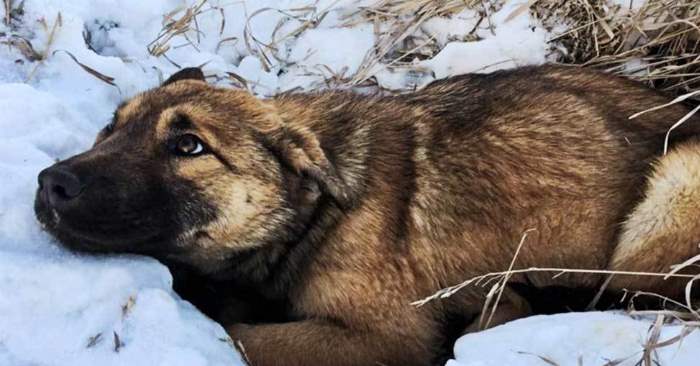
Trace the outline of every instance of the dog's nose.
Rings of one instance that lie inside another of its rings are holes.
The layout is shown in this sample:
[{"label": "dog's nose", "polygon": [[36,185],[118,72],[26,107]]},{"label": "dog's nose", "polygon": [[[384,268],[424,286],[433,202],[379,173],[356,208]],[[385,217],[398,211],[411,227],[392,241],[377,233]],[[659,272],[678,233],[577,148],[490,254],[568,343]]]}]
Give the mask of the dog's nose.
[{"label": "dog's nose", "polygon": [[64,166],[52,166],[40,172],[38,179],[39,187],[42,197],[50,206],[55,207],[60,206],[74,199],[80,195],[84,187],[77,175]]}]

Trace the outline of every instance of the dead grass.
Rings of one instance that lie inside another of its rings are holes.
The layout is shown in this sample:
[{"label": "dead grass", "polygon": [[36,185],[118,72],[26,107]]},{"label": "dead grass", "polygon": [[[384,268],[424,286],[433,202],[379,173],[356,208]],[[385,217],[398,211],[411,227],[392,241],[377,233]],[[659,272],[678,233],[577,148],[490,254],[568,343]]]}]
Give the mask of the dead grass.
[{"label": "dead grass", "polygon": [[[606,0],[530,0],[510,14],[510,18],[532,14],[542,26],[559,34],[551,42],[551,58],[559,62],[597,68],[645,82],[652,87],[681,95],[697,91],[700,86],[700,7],[695,0],[647,0],[644,5],[635,10],[620,6],[608,6]],[[430,71],[422,69],[415,61],[433,58],[441,49],[442,45],[422,28],[426,21],[436,16],[449,17],[467,8],[475,11],[478,15],[477,25],[455,41],[478,42],[477,28],[495,29],[491,22],[491,15],[502,7],[504,0],[380,0],[373,4],[345,17],[345,27],[368,22],[374,25],[376,42],[374,47],[365,57],[358,71],[350,76],[345,70],[333,70],[321,64],[305,72],[310,75],[320,76],[328,87],[368,86],[379,87],[372,76],[381,68],[398,69],[417,75],[424,75]],[[235,38],[222,38],[220,44],[243,41],[249,53],[258,58],[267,72],[276,66],[290,66],[280,52],[283,42],[316,27],[336,3],[332,3],[326,8],[311,6],[295,9],[262,8],[248,15],[242,40]],[[167,53],[171,48],[188,46],[197,49],[201,33],[196,18],[205,12],[216,11],[221,13],[220,36],[227,21],[223,9],[208,4],[207,0],[198,0],[190,6],[176,9],[164,16],[164,28],[148,47],[150,54],[168,59]],[[274,30],[271,42],[266,43],[257,38],[249,24],[254,18],[270,12],[274,12],[284,15]],[[297,21],[300,25],[290,32],[280,34],[285,22]],[[181,36],[186,40],[185,44],[174,46],[170,44]],[[242,81],[232,77],[231,82],[240,86]],[[700,100],[700,95],[692,94],[693,99]],[[406,90],[388,90],[394,92],[411,90],[409,85]]]},{"label": "dead grass", "polygon": [[578,64],[602,69],[648,83],[652,87],[681,95],[700,89],[700,6],[696,0],[647,0],[639,9],[633,10],[628,7],[616,6],[608,7],[603,0],[575,0],[564,2],[546,0],[535,2],[532,10],[545,26],[551,28],[564,21],[570,29],[553,40],[559,47],[558,56],[561,62]]},{"label": "dead grass", "polygon": [[13,29],[19,22],[21,18],[24,14],[24,6],[25,0],[2,0],[3,4],[3,11],[4,15],[2,20],[5,25]]},{"label": "dead grass", "polygon": [[[552,57],[559,62],[597,68],[645,82],[652,87],[673,92],[679,95],[690,93],[700,88],[700,6],[696,0],[646,0],[644,5],[636,9],[620,6],[609,6],[605,0],[532,0],[516,10],[509,17],[526,16],[527,10],[548,30],[568,29],[551,40]],[[481,27],[491,28],[490,15],[501,7],[503,0],[448,0],[434,1],[384,0],[369,8],[363,9],[360,15],[376,25],[378,41],[372,54],[368,55],[360,70],[352,79],[352,83],[356,84],[370,79],[378,64],[412,68],[411,60],[431,58],[440,50],[438,43],[421,29],[421,25],[428,19],[435,16],[450,16],[466,8],[476,10],[481,17],[478,23]],[[472,29],[462,41],[478,41]],[[633,0],[634,4],[643,0]]]},{"label": "dead grass", "polygon": [[5,25],[9,26],[11,21],[12,0],[3,0],[4,9],[5,15],[3,20],[4,20]]},{"label": "dead grass", "polygon": [[30,80],[44,60],[49,56],[57,33],[62,26],[62,17],[60,11],[56,16],[51,26],[44,17],[37,21],[39,30],[43,32],[46,37],[46,47],[42,50],[36,50],[29,39],[26,33],[18,30],[24,14],[24,1],[3,0],[3,7],[4,13],[3,22],[10,31],[6,33],[0,33],[0,45],[5,45],[20,52],[25,59],[16,61],[23,63],[25,60],[31,62],[36,62],[27,79]]},{"label": "dead grass", "polygon": [[163,28],[159,34],[147,47],[149,52],[156,57],[160,56],[164,56],[171,47],[170,42],[176,37],[182,35],[187,41],[189,45],[197,49],[197,44],[190,39],[189,33],[194,32],[198,41],[200,33],[196,17],[201,14],[204,6],[207,0],[200,0],[191,6],[178,8],[163,16]]},{"label": "dead grass", "polygon": [[360,84],[370,79],[377,66],[381,64],[391,67],[411,67],[407,60],[432,58],[440,49],[434,38],[429,34],[423,31],[420,27],[428,20],[437,16],[450,16],[466,8],[475,8],[482,7],[482,20],[487,18],[488,10],[498,1],[462,0],[383,0],[370,7],[362,9],[359,14],[359,19],[353,16],[346,24],[351,25],[359,21],[373,23],[375,29],[376,43],[373,50],[367,55],[357,73],[350,80],[351,84]]},{"label": "dead grass", "polygon": [[[690,99],[700,100],[700,48],[700,7],[696,0],[645,0],[645,4],[637,9],[620,6],[607,6],[607,0],[530,0],[511,14],[510,18],[532,14],[543,27],[560,33],[550,41],[553,59],[559,62],[597,68],[645,82],[652,87],[682,95],[690,95]],[[425,22],[435,16],[450,17],[467,8],[475,11],[479,18],[476,26],[454,41],[478,42],[477,27],[492,29],[491,15],[502,7],[504,0],[379,0],[373,4],[345,17],[345,26],[368,22],[374,25],[376,40],[374,48],[367,54],[356,73],[348,75],[347,70],[332,70],[323,64],[307,70],[307,74],[323,77],[326,87],[370,86],[381,88],[372,77],[380,68],[399,69],[415,75],[430,73],[414,61],[432,58],[441,50],[442,45],[422,28]],[[311,6],[294,9],[263,8],[247,15],[243,39],[222,36],[226,23],[224,8],[210,4],[207,0],[195,0],[190,5],[177,8],[163,16],[163,29],[147,47],[152,55],[165,58],[177,67],[181,67],[167,56],[172,48],[191,47],[198,52],[202,32],[196,19],[206,12],[217,12],[221,14],[219,47],[228,43],[243,42],[251,55],[256,56],[267,71],[276,66],[290,66],[280,52],[284,41],[297,37],[318,25],[337,2],[332,3],[326,8]],[[257,38],[250,28],[250,20],[269,12],[276,12],[284,15],[275,29],[271,42],[266,43]],[[40,60],[41,52],[35,52],[26,39],[0,35],[0,42],[18,48],[28,61]],[[3,22],[9,25],[17,23],[23,12],[23,1],[3,0],[4,15]],[[284,24],[294,20],[300,24],[292,31],[281,35]],[[230,76],[231,83],[239,86],[250,82]],[[411,90],[413,85],[401,90],[387,90],[392,93]],[[644,0],[630,0],[634,3]]]},{"label": "dead grass", "polygon": [[[645,341],[640,352],[621,359],[609,361],[602,366],[614,366],[637,357],[636,366],[659,366],[657,351],[662,348],[674,345],[680,346],[684,338],[691,333],[700,328],[700,310],[696,300],[692,296],[694,282],[700,280],[700,274],[682,274],[685,270],[697,267],[700,263],[700,254],[693,257],[680,264],[673,266],[668,273],[650,272],[640,272],[582,269],[548,268],[535,268],[513,269],[521,249],[525,243],[529,232],[534,229],[530,229],[524,232],[511,261],[509,267],[506,271],[489,273],[471,278],[459,284],[442,289],[423,299],[413,302],[412,305],[419,307],[423,306],[429,302],[449,297],[468,286],[491,287],[484,299],[484,303],[479,322],[479,329],[488,328],[492,318],[497,310],[502,294],[506,287],[510,278],[516,274],[540,272],[547,272],[552,273],[552,279],[567,273],[572,273],[596,275],[604,274],[609,276],[601,286],[600,291],[591,302],[592,306],[607,286],[612,276],[639,276],[671,278],[684,278],[688,280],[685,290],[685,301],[681,302],[653,293],[638,291],[632,293],[629,303],[628,313],[632,316],[654,316],[655,320],[650,327]],[[645,310],[639,311],[634,308],[635,303],[634,299],[639,297],[650,297],[662,300],[662,307],[655,310]],[[681,331],[676,335],[667,339],[661,339],[661,334],[664,327],[671,323],[681,326]],[[548,365],[560,365],[555,361],[545,356],[523,352],[518,353],[525,354],[537,357]]]},{"label": "dead grass", "polygon": [[5,45],[14,48],[20,52],[25,60],[16,60],[16,62],[23,63],[27,61],[34,63],[26,78],[25,82],[31,81],[45,61],[50,57],[60,52],[64,53],[70,57],[81,69],[96,78],[106,83],[119,89],[114,82],[114,78],[103,74],[78,60],[71,52],[64,50],[53,50],[56,38],[57,38],[63,25],[63,17],[59,11],[51,23],[44,18],[37,20],[38,28],[46,37],[45,46],[43,50],[37,50],[29,39],[26,33],[18,30],[18,27],[21,23],[24,12],[24,1],[19,2],[15,7],[13,0],[3,0],[6,17],[4,18],[5,22],[11,30],[9,34],[0,33],[0,45]]},{"label": "dead grass", "polygon": [[[275,62],[285,64],[286,60],[279,55],[279,44],[291,38],[295,38],[308,30],[315,28],[323,19],[338,1],[335,2],[324,8],[320,8],[316,6],[281,10],[272,8],[263,8],[258,10],[247,16],[244,32],[244,39],[246,47],[250,53],[260,59],[265,71],[269,71]],[[256,38],[252,32],[250,24],[253,18],[270,11],[279,13],[287,17],[281,19],[276,25],[272,33],[272,39],[270,43],[265,43]],[[280,34],[283,25],[292,20],[296,21],[300,24],[292,30],[284,34]]]},{"label": "dead grass", "polygon": [[51,49],[54,43],[58,31],[63,25],[62,16],[60,11],[51,25],[43,18],[39,20],[40,27],[45,33],[47,35],[46,46],[42,51],[36,53],[38,56],[37,61],[28,76],[26,80],[27,82],[31,80],[38,70],[39,68],[48,57],[51,53]]}]

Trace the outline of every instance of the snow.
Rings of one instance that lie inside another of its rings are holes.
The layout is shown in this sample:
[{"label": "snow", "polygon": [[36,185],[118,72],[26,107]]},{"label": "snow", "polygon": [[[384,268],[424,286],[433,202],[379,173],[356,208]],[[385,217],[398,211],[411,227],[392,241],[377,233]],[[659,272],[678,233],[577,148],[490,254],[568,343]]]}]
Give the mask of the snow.
[{"label": "snow", "polygon": [[[323,65],[335,73],[355,74],[360,66],[363,60],[374,44],[374,34],[372,26],[367,23],[359,26],[344,28],[314,29],[304,33],[297,41],[289,59],[291,62],[308,64],[316,69]],[[338,48],[354,51],[349,54],[338,52]]]},{"label": "snow", "polygon": [[[633,366],[639,364],[653,321],[648,319],[636,320],[625,314],[594,312],[561,314],[550,316],[536,316],[518,320],[475,334],[471,334],[461,337],[455,346],[455,360],[448,361],[447,366],[500,366],[505,365],[538,366],[549,364],[543,358],[560,366],[599,366],[609,364],[620,366]],[[679,341],[655,350],[653,359],[657,365],[696,365],[699,356],[700,332],[692,331]],[[670,325],[663,327],[658,343],[662,342],[684,334],[683,325]],[[608,363],[615,360],[620,363]]]},{"label": "snow", "polygon": [[[172,290],[172,279],[167,269],[152,259],[139,257],[100,258],[70,254],[52,243],[35,222],[32,209],[37,172],[55,159],[75,153],[89,145],[96,126],[75,109],[66,106],[58,97],[25,84],[0,84],[0,108],[3,112],[0,124],[5,143],[0,148],[0,168],[3,173],[0,177],[0,271],[0,341],[0,365],[176,365],[240,365],[239,356],[233,351],[222,328],[199,313],[193,306],[177,297]],[[115,333],[124,345],[115,353]],[[87,347],[92,337],[100,337],[93,346]]]},{"label": "snow", "polygon": [[[478,42],[453,42],[446,44],[442,51],[433,58],[422,63],[433,70],[435,77],[439,79],[454,75],[477,72],[483,73],[525,65],[540,64],[546,62],[547,46],[547,34],[543,29],[532,26],[528,16],[519,16],[509,19],[510,15],[517,11],[522,2],[509,2],[493,15],[493,22],[498,25],[492,31],[486,28],[478,30],[476,34],[482,39]],[[444,33],[450,34],[452,22],[446,22]]]},{"label": "snow", "polygon": [[[4,314],[0,321],[0,365],[235,365],[240,363],[219,326],[206,319],[190,305],[174,296],[170,289],[171,281],[168,271],[153,260],[141,258],[96,258],[78,257],[61,253],[49,255],[3,252],[0,279],[0,292],[11,295],[0,298],[0,310]],[[116,343],[114,333],[118,335],[121,346],[118,352],[114,352]],[[130,296],[134,304],[128,307]],[[90,346],[91,337],[95,344]]]},{"label": "snow", "polygon": [[[26,0],[22,22],[14,29],[0,23],[0,36],[12,34],[29,39],[36,51],[47,56],[44,61],[29,62],[17,49],[3,45],[0,49],[0,170],[0,345],[0,365],[242,365],[242,361],[222,327],[207,318],[173,292],[171,274],[154,259],[132,256],[95,257],[70,253],[55,244],[34,220],[33,203],[37,174],[44,167],[88,148],[98,130],[108,121],[117,103],[155,85],[182,66],[201,65],[213,84],[230,85],[227,72],[243,78],[250,91],[262,97],[294,89],[326,88],[325,78],[335,75],[349,77],[361,67],[377,41],[373,24],[356,22],[347,27],[345,19],[373,1],[295,0],[208,1],[197,19],[198,31],[187,32],[190,42],[180,35],[172,39],[166,58],[151,56],[147,47],[161,33],[165,13],[179,19],[192,0]],[[466,9],[452,18],[435,18],[423,26],[445,48],[432,59],[416,62],[417,71],[395,70],[382,64],[372,69],[380,87],[403,88],[458,73],[492,71],[498,69],[546,62],[548,33],[534,25],[527,13],[508,19],[523,1],[511,1],[492,16],[493,29],[480,25],[475,29],[480,42],[467,41],[467,35],[476,25],[478,13]],[[511,349],[550,355],[566,365],[580,349],[588,357],[624,355],[639,349],[636,335],[643,336],[648,323],[610,314],[573,314],[526,319],[459,340],[455,365],[513,364],[514,356],[536,362],[538,358],[512,354]],[[68,52],[83,64],[115,80],[112,86],[88,73],[69,56]],[[308,20],[317,25],[297,35],[290,36]],[[264,44],[276,43],[276,59]],[[61,22],[52,38],[50,33],[60,14]],[[694,347],[688,347],[678,357],[689,357]],[[694,334],[685,344],[699,341]],[[90,47],[86,46],[85,35],[89,35]],[[665,335],[678,331],[670,327]]]}]

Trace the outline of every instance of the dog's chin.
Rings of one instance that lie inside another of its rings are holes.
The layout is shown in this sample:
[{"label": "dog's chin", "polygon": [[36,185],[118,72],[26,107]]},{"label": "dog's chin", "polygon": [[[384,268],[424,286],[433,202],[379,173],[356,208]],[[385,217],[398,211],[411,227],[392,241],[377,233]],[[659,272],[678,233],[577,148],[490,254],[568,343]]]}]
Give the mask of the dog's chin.
[{"label": "dog's chin", "polygon": [[164,235],[156,229],[147,234],[139,234],[128,228],[121,230],[110,228],[112,232],[121,234],[106,234],[85,225],[82,225],[74,219],[70,221],[53,210],[47,208],[37,201],[35,205],[35,214],[38,222],[44,231],[51,235],[62,247],[74,252],[101,254],[137,254],[154,256],[168,246]]},{"label": "dog's chin", "polygon": [[116,237],[106,238],[102,238],[88,231],[76,229],[64,222],[57,221],[52,218],[37,214],[37,218],[43,230],[52,236],[56,241],[61,246],[73,252],[96,254],[138,254],[155,256],[156,248],[160,246],[156,241],[156,236],[142,239],[134,238],[120,238]]},{"label": "dog's chin", "polygon": [[72,230],[68,230],[64,227],[60,227],[44,225],[44,229],[48,233],[64,248],[74,252],[97,254],[128,253],[132,253],[137,254],[132,250],[130,250],[129,246],[123,245],[118,246],[88,236],[82,233],[77,233]]}]

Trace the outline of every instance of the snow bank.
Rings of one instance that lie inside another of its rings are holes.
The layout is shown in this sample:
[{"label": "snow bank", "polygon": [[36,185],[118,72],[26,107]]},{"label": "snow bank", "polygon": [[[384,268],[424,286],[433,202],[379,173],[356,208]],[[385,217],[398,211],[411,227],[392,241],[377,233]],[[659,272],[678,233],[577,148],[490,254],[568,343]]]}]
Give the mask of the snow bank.
[{"label": "snow bank", "polygon": [[[171,289],[172,278],[166,268],[150,258],[122,256],[106,258],[71,254],[56,245],[37,225],[32,211],[37,173],[57,159],[66,158],[89,147],[96,132],[106,123],[119,102],[158,83],[181,66],[203,65],[212,82],[229,86],[229,73],[245,80],[246,87],[262,97],[297,88],[306,89],[325,86],[324,79],[335,74],[349,76],[360,68],[376,40],[373,25],[360,23],[343,28],[344,18],[369,1],[295,0],[209,1],[197,19],[198,30],[173,38],[165,58],[152,56],[147,47],[161,33],[164,13],[179,18],[193,1],[171,0],[26,0],[22,21],[11,28],[0,24],[0,38],[15,35],[31,40],[34,49],[48,57],[42,62],[29,62],[16,47],[0,47],[0,168],[0,347],[0,365],[242,365],[224,330],[177,296]],[[547,33],[533,26],[527,14],[508,20],[519,2],[512,2],[494,15],[494,30],[478,29],[481,42],[454,42],[475,27],[476,13],[467,10],[452,19],[436,18],[424,26],[446,46],[433,60],[422,61],[428,76],[419,82],[465,72],[475,72],[545,62]],[[534,318],[460,340],[456,363],[473,364],[489,360],[488,349],[521,349],[533,352],[548,351],[539,343],[522,343],[521,331],[546,324],[548,318]],[[410,75],[378,67],[375,75],[381,87],[401,87],[418,82]],[[276,42],[280,59],[267,60],[245,41],[245,33],[264,43]],[[552,321],[565,330],[588,325],[587,317],[570,315]],[[113,86],[89,74],[69,56],[113,79]],[[284,38],[310,19],[319,25],[296,36]],[[303,9],[315,4],[318,10],[297,18],[288,16],[300,10],[277,11],[271,9]],[[639,332],[642,323],[625,323],[618,319],[619,331]],[[507,350],[496,356],[508,357]],[[57,23],[54,37],[49,35]]]},{"label": "snow bank", "polygon": [[[480,29],[474,34],[482,40],[478,42],[450,42],[432,59],[422,62],[422,64],[432,70],[437,79],[459,74],[479,72],[483,73],[520,66],[545,63],[546,59],[548,34],[542,29],[533,26],[528,16],[515,16],[522,3],[515,1],[508,3],[492,16],[496,28],[492,31],[488,29]],[[435,19],[428,25],[433,27],[433,32],[438,35],[449,34],[454,31],[454,23],[460,19],[468,23],[476,21],[471,11],[464,11],[448,21]]]},{"label": "snow bank", "polygon": [[[241,364],[223,329],[205,317],[188,303],[178,298],[171,289],[172,279],[168,270],[153,259],[139,257],[103,258],[73,255],[56,246],[35,222],[32,209],[37,172],[57,158],[66,157],[88,146],[97,126],[77,109],[70,108],[56,96],[24,84],[1,84],[0,89],[0,128],[4,143],[0,147],[0,269],[0,365],[234,365]],[[56,94],[70,95],[70,90],[55,90]],[[84,85],[75,84],[77,90]]]},{"label": "snow bank", "polygon": [[[499,366],[508,365],[531,366],[554,365],[563,366],[600,366],[605,365],[628,366],[638,365],[643,356],[643,346],[647,341],[652,324],[652,320],[636,320],[624,314],[590,312],[562,314],[550,316],[537,316],[518,320],[475,334],[466,335],[459,339],[455,346],[455,360],[448,361],[447,366]],[[700,354],[700,332],[694,331],[685,336],[681,341],[656,349],[653,359],[656,365],[667,365],[684,366],[697,365]],[[663,342],[684,333],[681,325],[664,326],[658,342]]]}]

